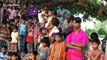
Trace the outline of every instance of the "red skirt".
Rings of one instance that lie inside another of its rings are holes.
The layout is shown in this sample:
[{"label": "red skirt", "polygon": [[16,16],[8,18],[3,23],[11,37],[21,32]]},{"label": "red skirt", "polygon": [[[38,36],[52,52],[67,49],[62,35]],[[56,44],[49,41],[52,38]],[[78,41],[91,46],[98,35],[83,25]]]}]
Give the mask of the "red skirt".
[{"label": "red skirt", "polygon": [[30,43],[34,44],[34,37],[32,36],[27,36],[27,41],[25,42]]},{"label": "red skirt", "polygon": [[19,44],[17,43],[12,43],[12,45],[16,45],[15,46]]}]

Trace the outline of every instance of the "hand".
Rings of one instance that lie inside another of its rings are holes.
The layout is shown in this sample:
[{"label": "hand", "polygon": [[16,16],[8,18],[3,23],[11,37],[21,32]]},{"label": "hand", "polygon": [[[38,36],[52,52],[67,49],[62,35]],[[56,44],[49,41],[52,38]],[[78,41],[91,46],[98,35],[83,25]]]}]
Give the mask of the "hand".
[{"label": "hand", "polygon": [[82,51],[82,48],[78,47],[76,47],[76,50],[80,52]]},{"label": "hand", "polygon": [[72,42],[69,44],[75,46],[75,43]]}]

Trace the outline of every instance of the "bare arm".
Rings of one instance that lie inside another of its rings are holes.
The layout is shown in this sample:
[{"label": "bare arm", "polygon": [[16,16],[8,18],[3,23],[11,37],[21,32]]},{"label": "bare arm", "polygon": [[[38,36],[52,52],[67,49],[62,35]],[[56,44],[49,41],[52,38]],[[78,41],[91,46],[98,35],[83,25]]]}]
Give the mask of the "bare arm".
[{"label": "bare arm", "polygon": [[66,47],[73,49],[77,48],[76,47],[67,43],[66,42]]},{"label": "bare arm", "polygon": [[77,47],[84,48],[85,46],[86,45],[82,44],[71,43],[71,45],[73,45]]}]

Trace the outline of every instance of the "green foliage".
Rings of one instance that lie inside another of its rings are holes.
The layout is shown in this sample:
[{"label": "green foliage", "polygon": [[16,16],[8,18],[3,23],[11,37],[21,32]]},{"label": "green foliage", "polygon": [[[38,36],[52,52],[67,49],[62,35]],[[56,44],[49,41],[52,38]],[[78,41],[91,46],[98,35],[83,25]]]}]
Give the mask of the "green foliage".
[{"label": "green foliage", "polygon": [[[57,7],[57,6],[61,4],[64,5],[65,8],[71,11],[72,14],[77,14],[81,13],[84,14],[83,19],[84,20],[88,19],[89,16],[94,17],[101,21],[103,21],[107,19],[107,5],[103,6],[104,5],[100,5],[102,4],[97,1],[99,0],[83,0],[83,3],[78,3],[77,1],[71,2],[65,2],[67,3],[63,2],[51,2],[50,4],[48,3],[49,4],[45,3],[41,4],[44,5],[45,4],[49,6],[49,9],[54,9],[54,11]],[[98,12],[101,8],[102,10],[101,14],[98,13]],[[58,4],[55,4],[56,3]],[[102,9],[102,7],[103,7],[103,8]]]},{"label": "green foliage", "polygon": [[102,28],[101,27],[98,31],[98,34],[101,35],[105,35],[106,33],[106,31]]}]

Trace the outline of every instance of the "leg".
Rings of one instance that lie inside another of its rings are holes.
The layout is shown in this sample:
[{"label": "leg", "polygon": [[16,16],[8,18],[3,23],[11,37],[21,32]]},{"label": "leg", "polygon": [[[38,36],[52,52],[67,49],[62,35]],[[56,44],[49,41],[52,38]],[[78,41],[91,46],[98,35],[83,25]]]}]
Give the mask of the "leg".
[{"label": "leg", "polygon": [[24,36],[20,35],[20,52],[24,52],[22,51],[23,47],[23,37]]},{"label": "leg", "polygon": [[23,36],[22,43],[22,48],[23,46],[22,51],[23,52],[25,52],[25,46],[26,40],[26,36]]}]

